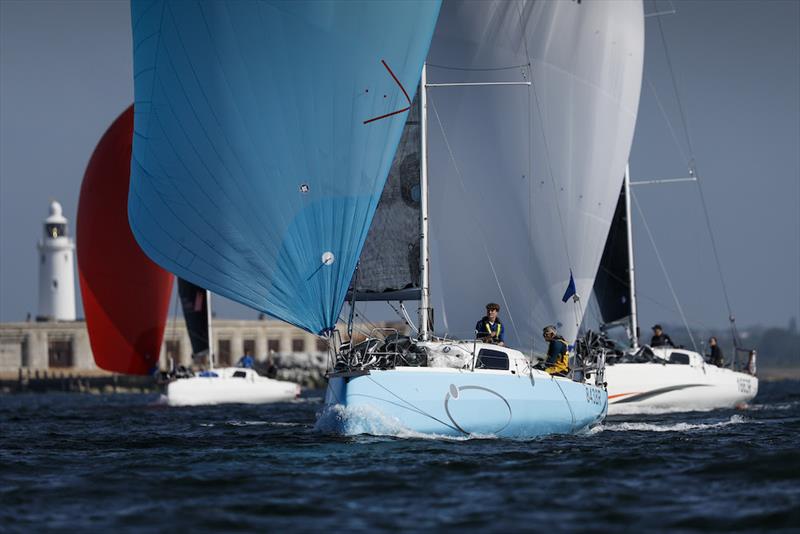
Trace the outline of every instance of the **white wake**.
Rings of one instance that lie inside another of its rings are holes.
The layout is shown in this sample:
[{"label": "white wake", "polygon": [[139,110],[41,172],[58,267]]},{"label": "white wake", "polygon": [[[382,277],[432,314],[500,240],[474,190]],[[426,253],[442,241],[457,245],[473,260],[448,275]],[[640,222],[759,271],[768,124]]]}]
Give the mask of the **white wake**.
[{"label": "white wake", "polygon": [[731,416],[729,420],[712,423],[687,423],[683,422],[671,424],[660,424],[636,422],[610,423],[605,423],[591,430],[591,434],[603,431],[621,432],[632,431],[657,432],[682,432],[713,429],[720,428],[732,425],[747,423],[748,419],[739,414]]}]

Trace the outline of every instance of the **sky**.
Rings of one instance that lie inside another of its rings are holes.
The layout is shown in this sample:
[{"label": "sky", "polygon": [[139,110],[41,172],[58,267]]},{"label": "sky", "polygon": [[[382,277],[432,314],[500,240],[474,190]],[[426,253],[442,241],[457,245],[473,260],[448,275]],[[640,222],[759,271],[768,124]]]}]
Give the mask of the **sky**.
[{"label": "sky", "polygon": [[[800,2],[793,0],[661,1],[656,5],[647,0],[644,11],[678,11],[646,20],[645,77],[630,162],[633,181],[686,176],[692,153],[701,182],[731,304],[739,325],[787,325],[791,317],[800,317]],[[86,165],[100,136],[133,99],[130,11],[127,1],[21,1],[1,0],[0,5],[0,322],[24,320],[27,313],[36,314],[38,282],[36,245],[51,199],[61,202],[74,232],[80,185]],[[645,328],[654,322],[680,323],[680,316],[645,226],[646,222],[688,322],[698,326],[723,326],[728,314],[696,183],[634,186],[634,195],[645,220],[634,209],[634,243],[641,324]],[[215,306],[218,316],[249,318],[257,313],[219,297]],[[658,22],[663,31],[679,97],[675,93]],[[682,106],[689,142],[682,126]]]}]

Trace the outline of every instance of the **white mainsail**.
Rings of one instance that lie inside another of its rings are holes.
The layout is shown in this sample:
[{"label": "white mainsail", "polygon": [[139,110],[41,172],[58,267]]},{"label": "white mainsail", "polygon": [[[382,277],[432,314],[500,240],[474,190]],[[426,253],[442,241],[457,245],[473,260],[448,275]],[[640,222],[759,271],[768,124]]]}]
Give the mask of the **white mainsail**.
[{"label": "white mainsail", "polygon": [[[487,301],[501,303],[507,342],[524,349],[533,349],[543,326],[553,323],[572,342],[583,316],[583,302],[561,301],[573,273],[578,295],[588,300],[611,222],[633,136],[641,86],[644,46],[643,7],[641,1],[586,1],[499,0],[479,2],[443,2],[428,61],[428,89],[431,256],[433,304],[438,316],[435,332],[468,339]],[[519,85],[481,85],[436,88],[437,83],[523,82]]]}]

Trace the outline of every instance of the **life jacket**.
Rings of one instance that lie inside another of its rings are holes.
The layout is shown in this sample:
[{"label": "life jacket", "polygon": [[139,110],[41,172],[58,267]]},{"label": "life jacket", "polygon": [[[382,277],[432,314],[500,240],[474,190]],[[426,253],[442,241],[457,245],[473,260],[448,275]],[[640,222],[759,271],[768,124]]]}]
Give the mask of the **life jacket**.
[{"label": "life jacket", "polygon": [[490,336],[494,339],[499,339],[502,327],[502,323],[498,320],[495,321],[496,328],[493,332],[491,325],[488,321],[484,320],[483,325]]},{"label": "life jacket", "polygon": [[[544,371],[550,374],[565,374],[569,372],[569,347],[567,341],[562,336],[558,336],[550,341],[551,346],[554,341],[560,341],[563,345],[564,348],[562,353],[555,355],[554,361],[551,360],[551,357],[548,353],[547,365]],[[548,352],[549,354],[549,346],[548,348]]]}]

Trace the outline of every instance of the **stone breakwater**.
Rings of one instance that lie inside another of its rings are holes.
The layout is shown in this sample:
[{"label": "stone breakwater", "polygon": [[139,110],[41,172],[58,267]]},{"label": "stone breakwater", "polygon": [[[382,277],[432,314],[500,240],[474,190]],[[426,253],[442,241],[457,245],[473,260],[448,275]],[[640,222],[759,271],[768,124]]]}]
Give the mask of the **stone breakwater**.
[{"label": "stone breakwater", "polygon": [[[26,368],[0,374],[0,393],[31,393],[66,392],[104,394],[113,393],[139,393],[160,391],[163,387],[157,383],[154,377],[113,374],[100,370],[32,370]],[[271,366],[274,366],[275,378],[298,383],[305,389],[324,389],[327,384],[326,375],[329,355],[321,353],[311,354],[297,354],[275,355],[271,361],[258,361],[255,367],[260,374],[267,376]]]},{"label": "stone breakwater", "polygon": [[[325,376],[328,366],[328,355],[323,353],[314,354],[291,354],[274,356],[273,363],[277,372],[275,378],[298,383],[305,389],[320,389],[326,387],[327,383]],[[269,362],[260,362],[256,366],[256,370],[261,374],[266,376],[269,368]]]}]

